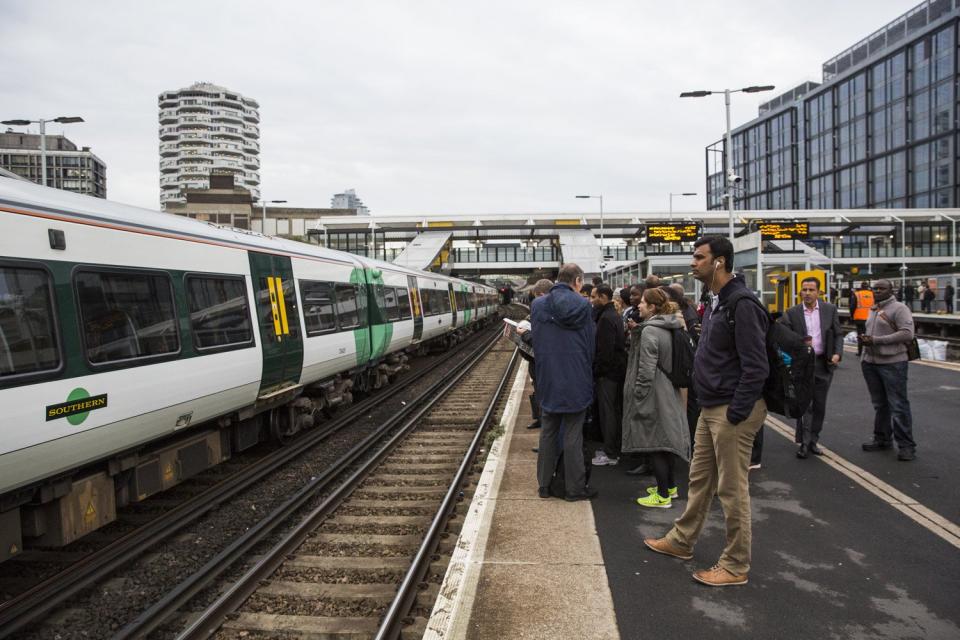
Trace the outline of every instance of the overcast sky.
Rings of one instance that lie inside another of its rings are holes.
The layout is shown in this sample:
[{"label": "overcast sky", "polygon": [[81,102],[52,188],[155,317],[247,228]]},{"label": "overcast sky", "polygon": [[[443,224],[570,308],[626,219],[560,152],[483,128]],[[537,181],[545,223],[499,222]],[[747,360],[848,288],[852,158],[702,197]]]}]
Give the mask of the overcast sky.
[{"label": "overcast sky", "polygon": [[464,213],[596,211],[597,201],[574,200],[574,194],[603,194],[606,211],[666,211],[670,192],[696,191],[696,198],[674,198],[675,211],[704,209],[705,146],[723,136],[723,96],[679,100],[680,91],[774,84],[777,92],[733,96],[733,126],[756,117],[757,105],[807,80],[820,80],[821,63],[918,4],[904,0],[710,1],[413,1],[227,2],[199,1],[129,2],[0,0],[0,37],[3,67],[0,83],[0,119],[81,115],[87,123],[48,127],[91,149],[107,164],[109,199],[159,208],[158,93],[203,81],[217,83],[257,100],[261,106],[261,177],[264,196],[299,206],[327,207],[333,194],[353,187],[375,215]]}]

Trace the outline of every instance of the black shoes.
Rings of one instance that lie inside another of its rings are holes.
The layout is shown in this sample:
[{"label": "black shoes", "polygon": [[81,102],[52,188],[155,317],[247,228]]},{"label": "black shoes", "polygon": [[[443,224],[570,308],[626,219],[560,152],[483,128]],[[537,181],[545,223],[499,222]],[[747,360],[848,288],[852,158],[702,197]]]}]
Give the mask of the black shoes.
[{"label": "black shoes", "polygon": [[538,496],[543,499],[550,498],[551,496],[549,490],[549,488],[545,487],[539,487],[538,492]]},{"label": "black shoes", "polygon": [[916,456],[915,452],[910,449],[901,449],[899,452],[897,457],[899,461],[911,461],[915,460]]},{"label": "black shoes", "polygon": [[809,453],[808,448],[806,445],[801,444],[799,448],[796,453],[796,457],[800,459],[804,459],[808,458]]},{"label": "black shoes", "polygon": [[541,425],[539,420],[535,420],[525,428],[530,429],[537,429],[541,428]]},{"label": "black shoes", "polygon": [[583,493],[577,494],[570,494],[565,496],[565,500],[569,502],[579,501],[584,500],[591,500],[598,495],[598,491],[590,487],[586,487]]},{"label": "black shoes", "polygon": [[637,476],[648,475],[652,473],[652,469],[647,464],[643,463],[638,466],[632,469],[626,471],[626,475]]},{"label": "black shoes", "polygon": [[823,450],[819,448],[817,444],[811,444],[808,448],[809,453],[818,456],[823,456],[824,454]]},{"label": "black shoes", "polygon": [[862,450],[869,452],[885,450],[888,450],[892,448],[892,443],[888,442],[879,442],[875,440],[870,441],[862,444]]}]

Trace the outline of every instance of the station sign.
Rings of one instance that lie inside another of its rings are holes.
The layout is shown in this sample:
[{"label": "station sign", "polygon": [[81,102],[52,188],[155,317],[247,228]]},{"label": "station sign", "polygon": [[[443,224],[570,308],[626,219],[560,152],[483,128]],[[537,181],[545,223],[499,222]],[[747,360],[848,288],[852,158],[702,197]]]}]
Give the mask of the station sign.
[{"label": "station sign", "polygon": [[806,240],[809,236],[809,222],[797,220],[757,220],[756,225],[761,234],[761,238],[765,240]]},{"label": "station sign", "polygon": [[651,243],[663,243],[694,242],[702,235],[702,231],[700,223],[694,222],[668,222],[666,223],[648,223],[646,226],[646,242]]}]

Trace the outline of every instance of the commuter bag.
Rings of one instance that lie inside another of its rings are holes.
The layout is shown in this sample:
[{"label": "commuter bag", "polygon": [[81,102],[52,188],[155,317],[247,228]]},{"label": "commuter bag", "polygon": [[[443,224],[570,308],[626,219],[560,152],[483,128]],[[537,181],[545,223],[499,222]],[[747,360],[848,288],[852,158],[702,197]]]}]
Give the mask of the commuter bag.
[{"label": "commuter bag", "polygon": [[[907,350],[908,361],[921,360],[921,354],[917,338],[915,336],[906,344]],[[882,311],[877,314],[881,318],[893,328],[894,332],[898,331],[897,325]]]},{"label": "commuter bag", "polygon": [[694,360],[696,349],[696,342],[689,332],[681,328],[672,329],[660,328],[670,332],[671,338],[671,353],[672,359],[671,370],[668,371],[662,367],[658,361],[658,368],[666,374],[675,388],[690,388],[693,383],[693,376]]},{"label": "commuter bag", "polygon": [[806,344],[803,338],[782,324],[775,321],[757,298],[750,291],[727,300],[724,310],[731,335],[735,343],[735,312],[737,304],[744,299],[750,299],[761,308],[768,318],[768,327],[765,341],[769,372],[764,384],[763,395],[768,411],[780,414],[791,418],[801,418],[813,400],[814,370],[815,355],[812,347]]}]

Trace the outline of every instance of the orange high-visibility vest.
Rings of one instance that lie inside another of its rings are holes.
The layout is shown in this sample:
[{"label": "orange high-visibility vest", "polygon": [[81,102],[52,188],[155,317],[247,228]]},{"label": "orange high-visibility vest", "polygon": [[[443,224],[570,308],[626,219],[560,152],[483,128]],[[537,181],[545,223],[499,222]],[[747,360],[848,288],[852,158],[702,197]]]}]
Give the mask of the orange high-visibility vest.
[{"label": "orange high-visibility vest", "polygon": [[866,321],[869,315],[870,307],[874,306],[874,296],[872,290],[864,289],[855,291],[857,306],[853,314],[853,319],[856,321]]}]

